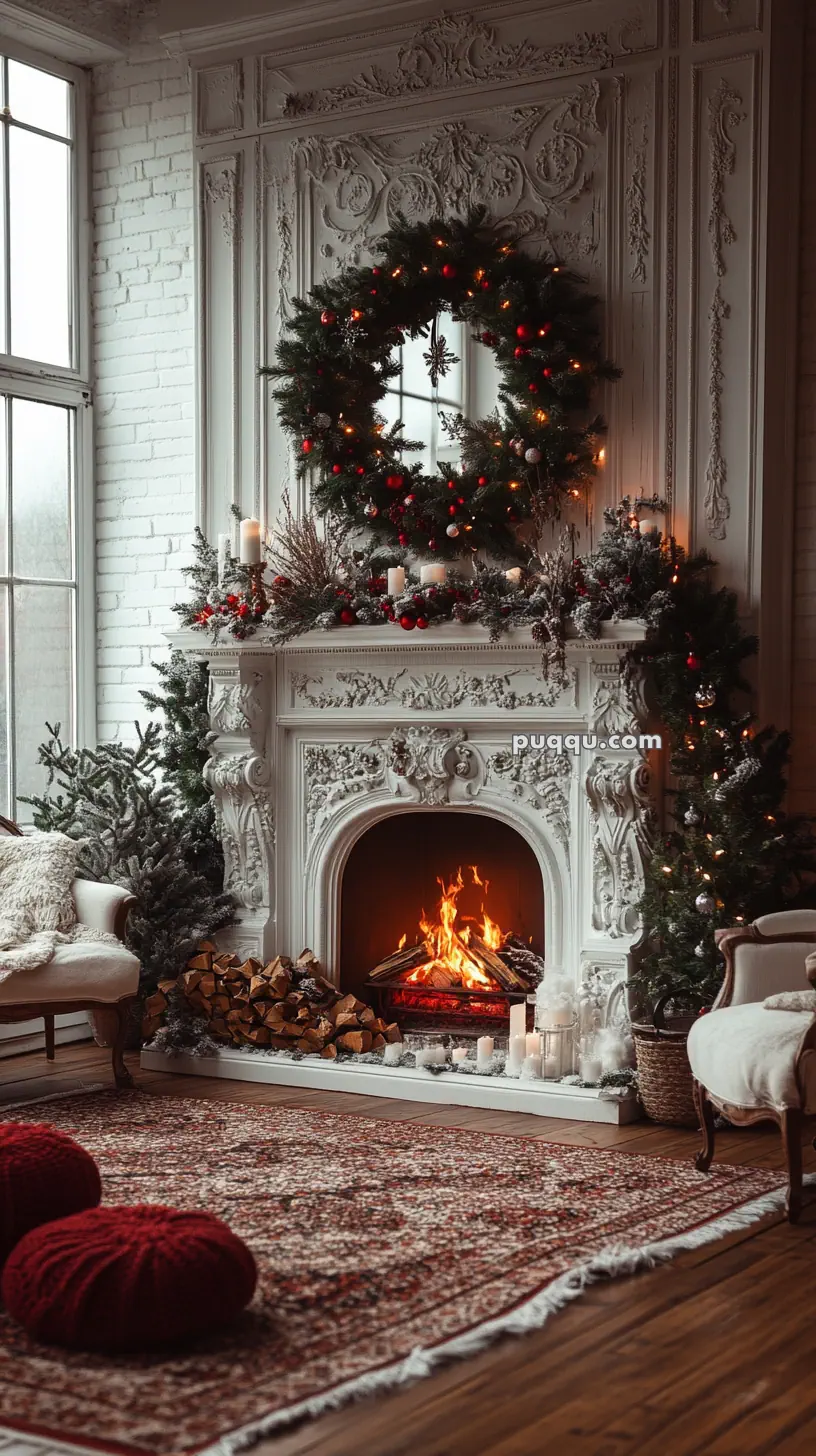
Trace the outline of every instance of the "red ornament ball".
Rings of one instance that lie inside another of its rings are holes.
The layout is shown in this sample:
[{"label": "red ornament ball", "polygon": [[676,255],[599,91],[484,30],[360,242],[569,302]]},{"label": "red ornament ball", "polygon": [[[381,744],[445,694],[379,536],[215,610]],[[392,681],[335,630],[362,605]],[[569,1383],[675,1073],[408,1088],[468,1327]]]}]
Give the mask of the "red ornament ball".
[{"label": "red ornament ball", "polygon": [[34,1123],[7,1123],[0,1126],[0,1265],[4,1262],[20,1239],[38,1226],[96,1206],[101,1199],[101,1183],[96,1163],[89,1153],[68,1136],[47,1125]]},{"label": "red ornament ball", "polygon": [[488,291],[491,285],[489,279],[485,277],[480,282],[480,286],[483,291]]},{"label": "red ornament ball", "polygon": [[353,610],[349,608],[343,608],[340,613],[340,621],[345,625],[351,625],[355,623],[357,619]]},{"label": "red ornament ball", "polygon": [[700,659],[695,654],[691,653],[686,657],[686,665],[689,670],[696,671],[700,669],[702,665]]},{"label": "red ornament ball", "polygon": [[514,356],[516,360],[520,360],[529,354],[529,350],[519,345],[514,348]]},{"label": "red ornament ball", "polygon": [[307,438],[302,441],[301,449],[304,454],[310,454],[314,448],[314,444],[312,440]]},{"label": "red ornament ball", "polygon": [[424,617],[420,616],[416,619],[416,627],[421,630],[424,630],[428,628],[429,624],[428,620]]},{"label": "red ornament ball", "polygon": [[483,344],[492,347],[498,342],[498,336],[493,332],[489,330],[484,330],[480,336]]},{"label": "red ornament ball", "polygon": [[334,463],[332,466],[332,474],[338,475],[342,473],[343,468],[340,463]]},{"label": "red ornament ball", "polygon": [[222,1221],[204,1211],[181,1211],[156,1205],[94,1208],[48,1224],[29,1233],[15,1249],[4,1270],[1,1293],[7,1308],[32,1338],[43,1343],[109,1353],[157,1349],[213,1331],[233,1320],[253,1297],[257,1275],[253,1255]]},{"label": "red ornament ball", "polygon": [[516,334],[519,339],[523,341],[531,340],[534,336],[534,328],[528,323],[520,323],[516,329]]},{"label": "red ornament ball", "polygon": [[551,378],[552,371],[549,367],[545,367],[542,371],[543,377],[547,378]]},{"label": "red ornament ball", "polygon": [[488,483],[488,478],[482,475],[478,477],[477,484],[481,487],[485,487]]},{"label": "red ornament ball", "polygon": [[457,271],[456,266],[450,263],[445,263],[441,270],[443,278],[450,280],[456,277]]},{"label": "red ornament ball", "polygon": [[404,485],[404,476],[400,474],[391,474],[386,477],[386,485],[389,489],[398,490]]},{"label": "red ornament ball", "polygon": [[358,466],[356,469],[356,475],[361,476],[365,474],[365,468],[362,466]]},{"label": "red ornament ball", "polygon": [[436,551],[438,548],[438,543],[435,538],[431,538],[428,543],[428,548],[432,551]]},{"label": "red ornament ball", "polygon": [[321,314],[320,319],[321,323],[325,326],[330,326],[336,323],[336,315],[331,309],[324,309]]},{"label": "red ornament ball", "polygon": [[406,613],[401,616],[399,620],[401,627],[405,630],[412,630],[416,624],[416,619],[412,616]]},{"label": "red ornament ball", "polygon": [[408,546],[410,539],[408,535],[404,533],[400,533],[398,536],[398,541],[401,546]]},{"label": "red ornament ball", "polygon": [[538,387],[535,383],[531,382],[528,386],[528,391],[532,394],[536,394],[538,391]]}]

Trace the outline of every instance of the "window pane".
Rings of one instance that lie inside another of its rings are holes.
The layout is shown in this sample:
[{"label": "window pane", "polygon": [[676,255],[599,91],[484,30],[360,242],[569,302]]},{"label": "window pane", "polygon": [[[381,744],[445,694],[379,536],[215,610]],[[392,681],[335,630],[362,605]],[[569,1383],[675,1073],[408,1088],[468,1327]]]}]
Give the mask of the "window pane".
[{"label": "window pane", "polygon": [[71,468],[70,431],[73,412],[63,407],[15,398],[12,402],[12,529],[14,575],[27,577],[72,578],[71,530]]},{"label": "window pane", "polygon": [[9,58],[9,106],[13,119],[65,137],[70,136],[70,84],[59,77]]},{"label": "window pane", "polygon": [[428,367],[422,356],[429,350],[429,336],[413,338],[406,337],[402,350],[402,388],[410,392],[427,397],[431,395],[432,389],[428,373]]},{"label": "window pane", "polygon": [[410,464],[419,459],[425,471],[432,469],[432,443],[431,436],[435,406],[428,400],[417,400],[406,394],[402,402],[402,409],[404,425],[404,437],[409,440],[419,441],[423,442],[423,448],[418,454],[409,456]]},{"label": "window pane", "polygon": [[[14,639],[12,660],[14,683],[16,789],[17,796],[41,792],[46,780],[45,772],[37,763],[38,747],[47,737],[46,722],[61,724],[63,740],[74,741],[73,700],[73,590],[63,587],[19,586],[14,588]],[[17,816],[30,822],[31,810],[21,805]]]},{"label": "window pane", "polygon": [[0,576],[6,575],[8,570],[7,493],[7,454],[6,413],[8,402],[5,396],[0,395]]},{"label": "window pane", "polygon": [[70,149],[63,143],[12,127],[9,136],[10,160],[10,265],[11,287],[11,354],[62,366],[70,366],[70,300],[69,191]]},{"label": "window pane", "polygon": [[7,677],[8,660],[7,653],[7,588],[0,586],[0,814],[9,817],[8,782],[9,748],[8,741],[7,691],[8,690]]}]

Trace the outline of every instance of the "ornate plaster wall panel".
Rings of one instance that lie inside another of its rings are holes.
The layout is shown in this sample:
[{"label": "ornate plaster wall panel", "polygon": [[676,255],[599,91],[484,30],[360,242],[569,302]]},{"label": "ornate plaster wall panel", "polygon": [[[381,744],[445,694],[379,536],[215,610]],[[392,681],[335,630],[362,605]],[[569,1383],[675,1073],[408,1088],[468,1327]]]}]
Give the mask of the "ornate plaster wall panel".
[{"label": "ornate plaster wall panel", "polygon": [[196,95],[196,128],[200,137],[205,138],[242,130],[244,122],[244,72],[242,60],[236,60],[204,68],[196,73],[195,81]]},{"label": "ornate plaster wall panel", "polygon": [[694,0],[693,21],[693,37],[696,42],[704,42],[762,29],[762,0]]},{"label": "ornate plaster wall panel", "polygon": [[747,593],[751,577],[752,528],[755,484],[756,365],[758,212],[757,59],[751,54],[734,60],[694,66],[691,77],[691,103],[694,138],[692,176],[692,359],[695,385],[691,402],[690,454],[691,516],[697,544],[712,543],[731,581]]},{"label": "ornate plaster wall panel", "polygon": [[633,6],[621,0],[602,0],[582,6],[578,22],[568,6],[539,7],[535,19],[528,6],[485,6],[476,13],[465,12],[436,16],[407,36],[402,28],[382,33],[356,52],[352,42],[339,57],[336,48],[322,58],[312,50],[308,59],[296,53],[282,61],[279,53],[261,57],[259,80],[259,119],[262,126],[293,120],[301,122],[360,112],[387,104],[413,108],[426,100],[478,87],[489,88],[612,69],[620,58],[655,48],[659,39],[659,6],[652,0]]}]

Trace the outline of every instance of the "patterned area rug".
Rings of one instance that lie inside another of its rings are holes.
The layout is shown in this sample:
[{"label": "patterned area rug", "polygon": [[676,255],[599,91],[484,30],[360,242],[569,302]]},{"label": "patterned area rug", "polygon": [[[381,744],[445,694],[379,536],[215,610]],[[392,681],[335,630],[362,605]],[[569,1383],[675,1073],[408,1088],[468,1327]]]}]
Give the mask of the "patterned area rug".
[{"label": "patterned area rug", "polygon": [[781,1203],[778,1173],[719,1165],[703,1176],[685,1161],[575,1148],[536,1140],[306,1111],[104,1092],[18,1109],[12,1120],[49,1121],[79,1140],[99,1160],[106,1203],[159,1202],[213,1211],[247,1241],[259,1264],[260,1284],[253,1305],[229,1332],[160,1358],[114,1358],[68,1354],[32,1343],[6,1315],[0,1316],[0,1424],[113,1450],[176,1456],[203,1451],[228,1456],[298,1418],[423,1375],[443,1360],[473,1353],[499,1335],[535,1329],[593,1279],[642,1268],[755,1220]]}]

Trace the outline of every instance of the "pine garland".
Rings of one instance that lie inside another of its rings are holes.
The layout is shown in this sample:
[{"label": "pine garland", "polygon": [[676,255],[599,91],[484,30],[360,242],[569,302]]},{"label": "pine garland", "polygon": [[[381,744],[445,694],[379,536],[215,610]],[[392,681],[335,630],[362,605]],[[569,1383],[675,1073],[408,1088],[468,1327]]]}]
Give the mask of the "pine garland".
[{"label": "pine garland", "polygon": [[[518,527],[531,519],[537,526],[557,515],[566,497],[581,495],[594,478],[602,420],[588,413],[598,381],[618,378],[619,371],[603,356],[598,325],[598,301],[561,263],[540,261],[520,251],[506,233],[488,224],[483,207],[463,221],[439,218],[413,225],[400,218],[377,245],[374,267],[346,267],[296,302],[273,367],[263,371],[275,381],[279,418],[294,442],[300,476],[311,475],[317,511],[421,554],[460,555],[482,547],[505,557],[519,555]],[[451,356],[437,330],[445,312],[473,328],[473,338],[494,353],[500,372],[499,408],[491,417],[475,422],[456,415],[448,425],[460,448],[462,464],[443,463],[434,477],[403,457],[419,444],[403,439],[401,422],[388,430],[378,410],[389,381],[399,374],[393,351],[406,338],[431,333],[426,359],[433,377],[443,374]]]}]

